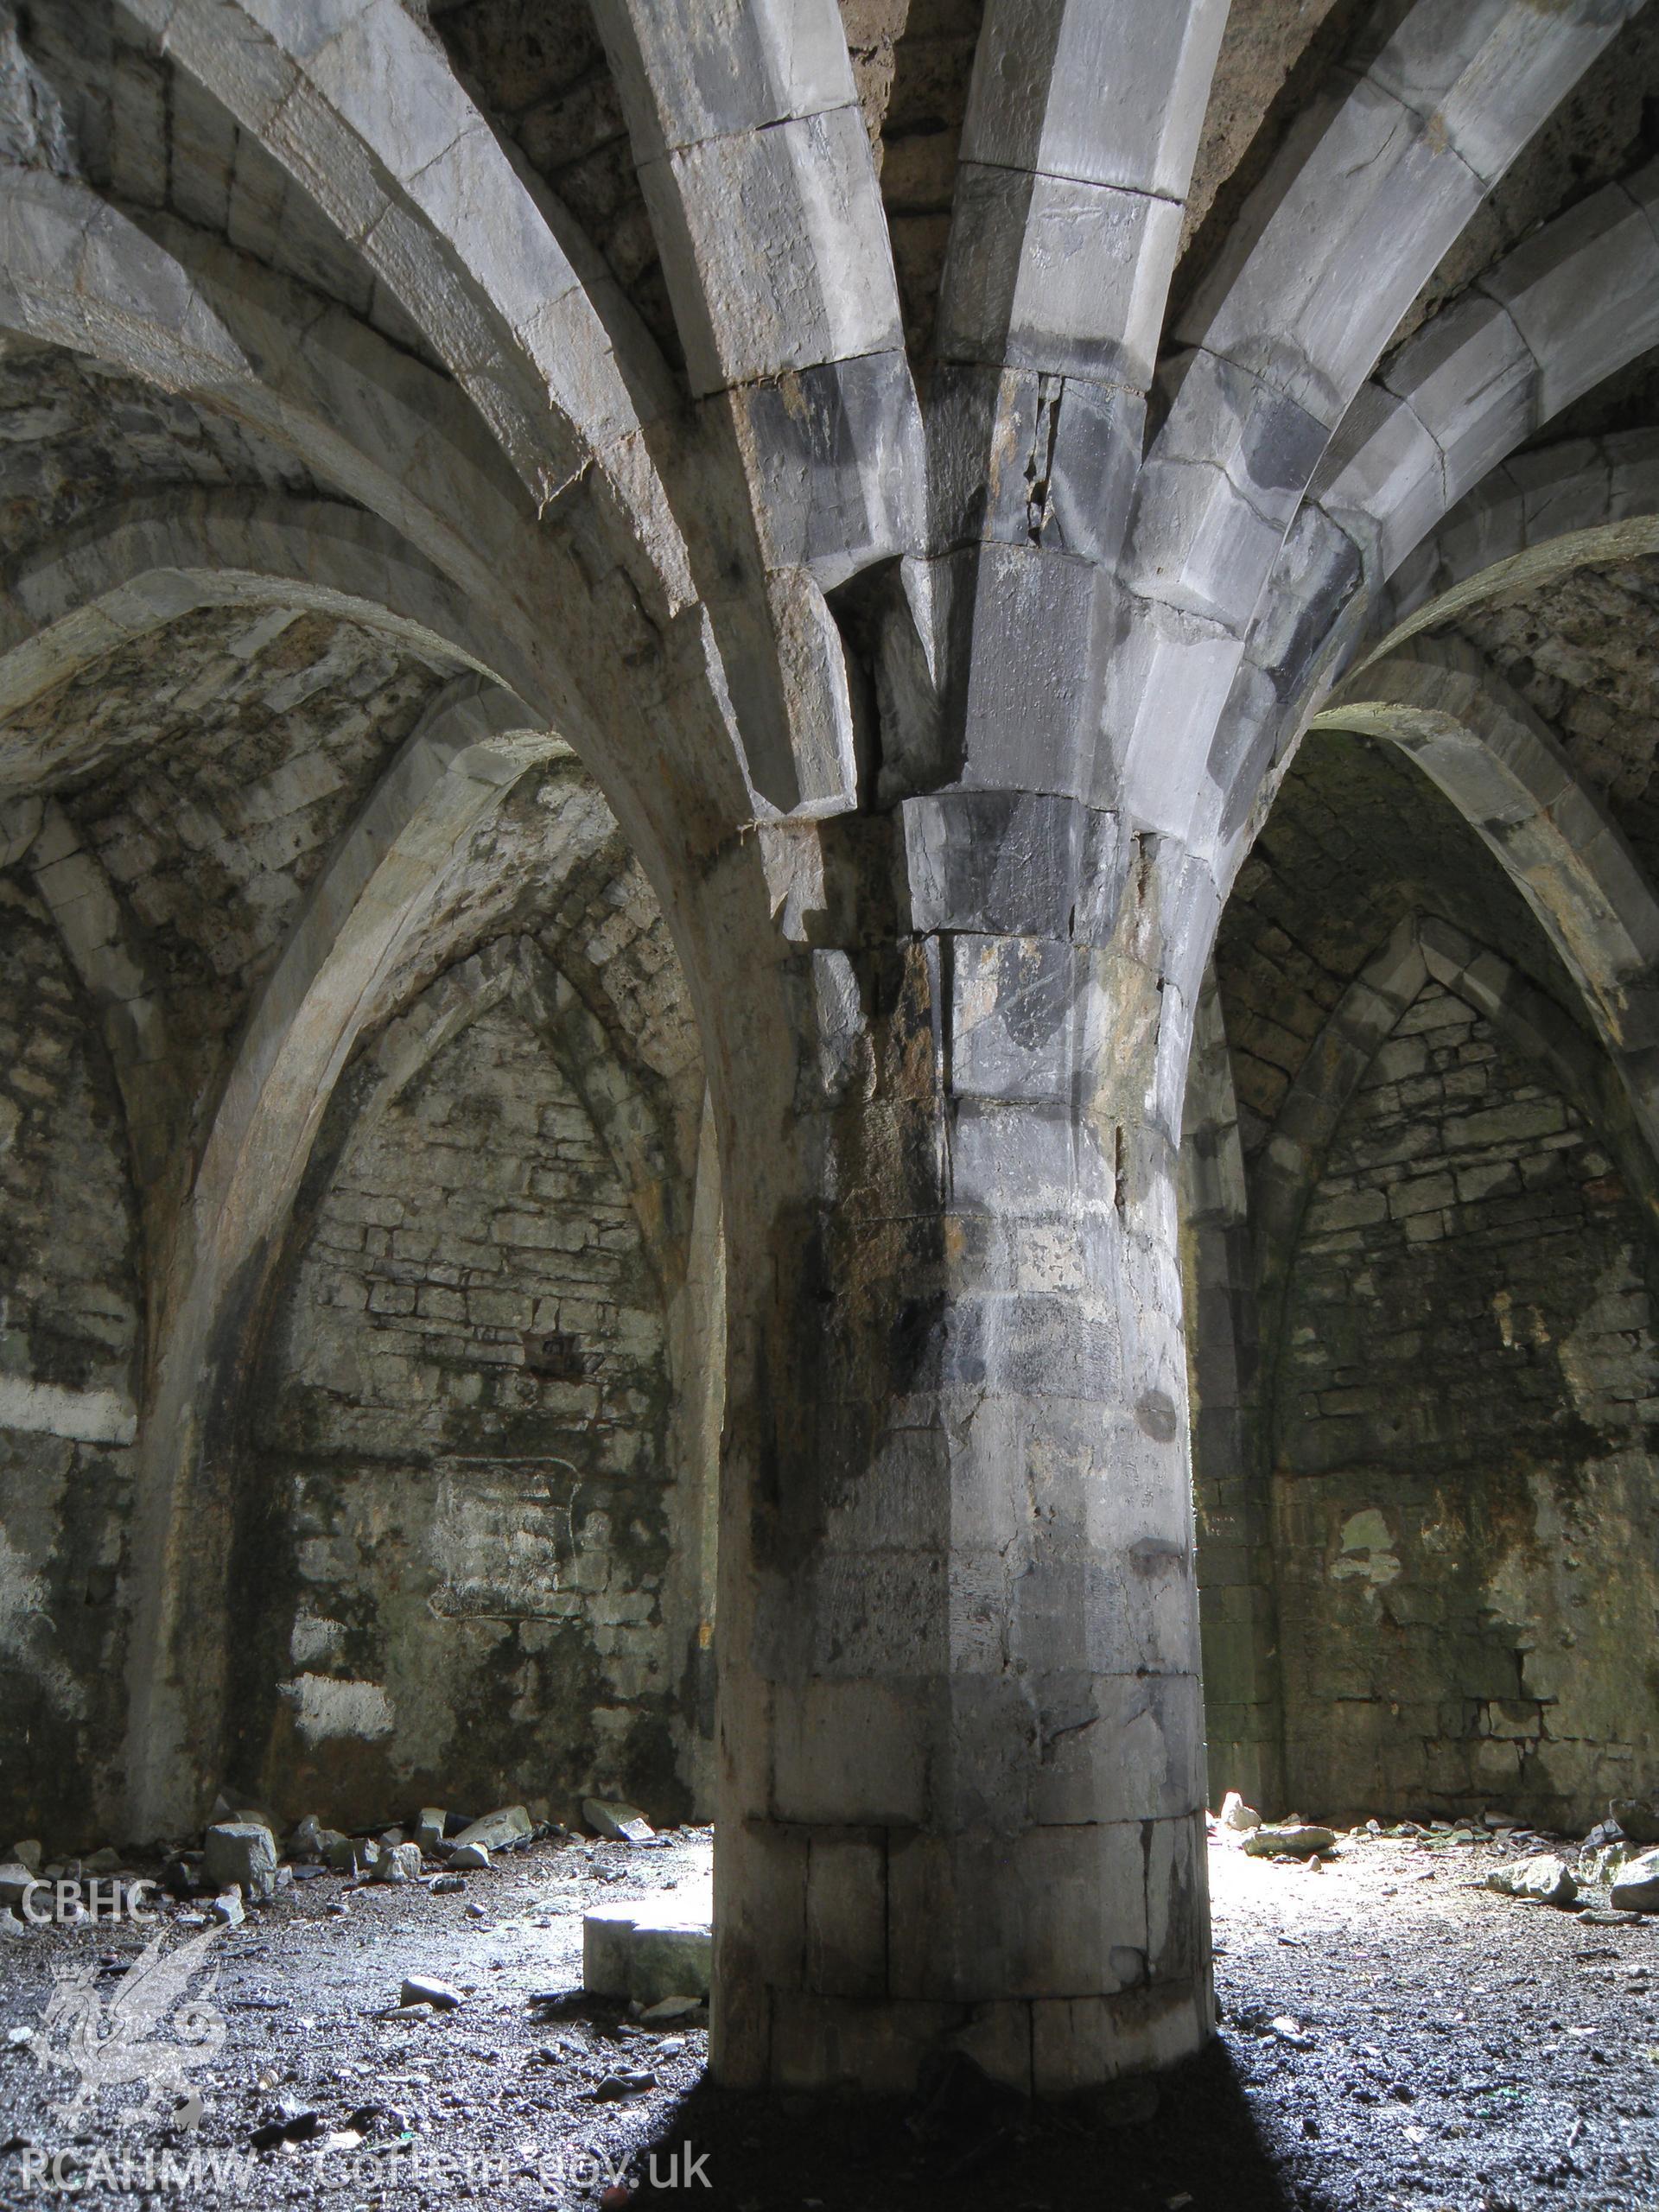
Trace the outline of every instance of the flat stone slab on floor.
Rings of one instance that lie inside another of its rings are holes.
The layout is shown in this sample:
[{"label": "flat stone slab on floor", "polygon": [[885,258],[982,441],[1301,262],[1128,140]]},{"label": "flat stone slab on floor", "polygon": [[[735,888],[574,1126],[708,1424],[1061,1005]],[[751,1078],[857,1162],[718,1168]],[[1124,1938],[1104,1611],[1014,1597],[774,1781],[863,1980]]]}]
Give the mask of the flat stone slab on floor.
[{"label": "flat stone slab on floor", "polygon": [[583,1986],[590,1994],[628,1998],[647,2006],[675,1996],[706,1996],[709,1991],[712,1961],[712,1896],[709,1891],[669,1891],[657,1897],[594,1908],[583,1915]]}]

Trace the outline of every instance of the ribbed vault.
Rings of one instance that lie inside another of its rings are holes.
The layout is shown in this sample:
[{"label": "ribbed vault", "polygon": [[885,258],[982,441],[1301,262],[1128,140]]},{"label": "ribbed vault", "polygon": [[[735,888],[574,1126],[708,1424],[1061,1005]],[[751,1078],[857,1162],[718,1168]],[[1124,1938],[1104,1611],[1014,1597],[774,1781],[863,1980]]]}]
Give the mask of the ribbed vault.
[{"label": "ribbed vault", "polygon": [[[719,2071],[731,2082],[904,2088],[946,2040],[1020,2088],[1059,2092],[1180,2056],[1211,2025],[1178,1172],[1196,1032],[1207,1161],[1265,1157],[1386,944],[1409,940],[1435,990],[1590,1057],[1560,1116],[1576,1159],[1654,1127],[1649,385],[1659,321],[1658,31],[1639,0],[35,0],[0,9],[0,530],[11,556],[0,615],[0,846],[20,966],[57,931],[83,1014],[81,1122],[118,1097],[143,1255],[143,1334],[117,1442],[130,1709],[100,1709],[93,1793],[146,1835],[195,1818],[232,1753],[269,1775],[363,1774],[341,1713],[420,1703],[448,1628],[398,1640],[374,1605],[379,1419],[429,1529],[397,1562],[475,1659],[491,1605],[550,1606],[491,1546],[505,1525],[581,1581],[556,1589],[594,1723],[572,1767],[704,1790],[720,1665]],[[284,1483],[327,1529],[338,1572],[232,1659],[226,1622],[269,1547],[302,1573]],[[549,1630],[513,1628],[517,1696],[550,1697]],[[1418,1018],[1442,1054],[1500,1052],[1432,995]],[[411,1787],[462,1721],[424,1705],[402,1769]],[[477,1720],[505,1777],[534,1738],[503,1706]],[[560,1467],[601,1493],[578,1545]],[[1235,1250],[1231,1172],[1205,1202]]]}]

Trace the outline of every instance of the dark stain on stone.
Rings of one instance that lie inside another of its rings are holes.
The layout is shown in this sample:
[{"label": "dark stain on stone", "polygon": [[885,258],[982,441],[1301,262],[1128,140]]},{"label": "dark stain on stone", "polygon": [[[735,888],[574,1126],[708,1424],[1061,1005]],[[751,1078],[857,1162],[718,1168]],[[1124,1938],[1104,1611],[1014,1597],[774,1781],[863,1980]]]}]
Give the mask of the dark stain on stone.
[{"label": "dark stain on stone", "polygon": [[1179,1431],[1179,1412],[1173,1402],[1165,1392],[1154,1390],[1142,1395],[1136,1403],[1135,1414],[1137,1423],[1143,1432],[1155,1441],[1166,1443],[1173,1440]]}]

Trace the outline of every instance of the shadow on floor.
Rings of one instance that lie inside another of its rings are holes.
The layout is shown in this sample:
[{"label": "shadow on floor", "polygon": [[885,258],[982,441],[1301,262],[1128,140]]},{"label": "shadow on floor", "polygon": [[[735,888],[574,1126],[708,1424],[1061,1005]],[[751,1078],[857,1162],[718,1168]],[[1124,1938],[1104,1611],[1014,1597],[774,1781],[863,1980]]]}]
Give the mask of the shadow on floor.
[{"label": "shadow on floor", "polygon": [[634,2162],[638,2203],[700,2203],[726,2212],[791,2212],[815,2205],[832,2212],[1046,2212],[1063,2205],[1111,2207],[1111,2212],[1289,2212],[1316,2201],[1297,2193],[1260,2134],[1225,2045],[1219,2041],[1156,2081],[1131,2081],[1062,2103],[1029,2105],[959,2060],[931,2085],[931,2094],[910,2102],[743,2095],[701,2082]]}]

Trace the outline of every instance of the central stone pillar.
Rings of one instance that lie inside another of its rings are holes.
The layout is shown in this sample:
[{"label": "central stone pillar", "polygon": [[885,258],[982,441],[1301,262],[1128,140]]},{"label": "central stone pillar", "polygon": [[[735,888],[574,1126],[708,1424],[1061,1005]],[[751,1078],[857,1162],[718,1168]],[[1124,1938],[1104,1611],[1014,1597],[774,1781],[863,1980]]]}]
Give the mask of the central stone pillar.
[{"label": "central stone pillar", "polygon": [[721,1694],[715,2068],[727,2082],[906,2089],[931,2050],[961,2046],[1000,2079],[1054,2094],[1175,2058],[1211,2031],[1201,1719],[1176,1206],[1178,1125],[1192,1016],[1189,950],[1201,961],[1214,905],[1201,870],[1070,800],[988,795],[904,802],[893,826],[900,927],[888,942],[804,952],[796,1113],[775,1151],[747,1126],[728,1139],[730,1360],[721,1557]]}]

